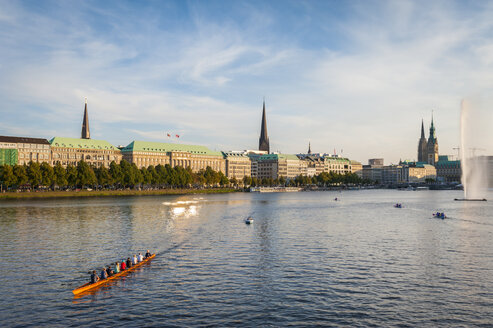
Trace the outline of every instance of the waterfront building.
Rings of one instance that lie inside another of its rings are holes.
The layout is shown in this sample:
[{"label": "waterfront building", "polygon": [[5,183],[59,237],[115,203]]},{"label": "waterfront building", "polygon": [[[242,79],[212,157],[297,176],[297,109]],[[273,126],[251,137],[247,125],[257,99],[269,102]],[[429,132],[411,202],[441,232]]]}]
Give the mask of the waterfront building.
[{"label": "waterfront building", "polygon": [[363,176],[363,166],[360,162],[353,160],[351,160],[351,172],[357,175],[358,177],[362,178]]},{"label": "waterfront building", "polygon": [[82,160],[95,167],[100,167],[102,166],[109,167],[110,163],[114,161],[119,164],[123,156],[122,155],[121,151],[110,143],[104,140],[84,139],[60,137],[54,137],[49,142],[51,146],[51,163],[53,166],[59,163],[65,167],[68,165],[77,165],[78,162]]},{"label": "waterfront building", "polygon": [[442,182],[460,182],[462,173],[461,170],[461,164],[460,160],[451,160],[450,158],[451,156],[446,155],[442,155],[438,157],[438,162],[435,164],[437,179]]},{"label": "waterfront building", "polygon": [[193,172],[197,172],[208,167],[216,171],[226,172],[226,165],[224,157],[222,153],[218,151],[213,151],[204,146],[155,142],[133,141],[121,150],[124,159],[129,162],[135,164],[138,168],[168,164],[173,167],[180,166],[184,168],[190,167]]},{"label": "waterfront building", "polygon": [[259,150],[262,151],[266,151],[268,154],[270,151],[269,139],[268,136],[267,131],[266,114],[265,105],[265,101],[264,99],[263,105],[263,109],[261,127],[261,131],[259,141]]},{"label": "waterfront building", "polygon": [[8,164],[9,165],[14,165],[18,164],[21,165],[29,163],[31,161],[40,163],[45,162],[50,163],[51,159],[50,144],[47,139],[24,137],[4,136],[0,136],[0,165]]},{"label": "waterfront building", "polygon": [[234,178],[238,180],[244,179],[243,177],[252,175],[252,163],[249,157],[246,152],[242,151],[230,151],[228,152],[223,152],[224,157],[225,159],[226,175],[229,179]]},{"label": "waterfront building", "polygon": [[301,154],[297,156],[306,164],[307,170],[306,174],[302,174],[305,175],[310,176],[314,175],[318,175],[323,172],[325,172],[325,162],[324,157],[319,154],[310,154],[312,153],[305,155]]},{"label": "waterfront building", "polygon": [[332,172],[342,174],[351,173],[352,171],[351,161],[349,159],[340,157],[330,156],[325,156],[324,159],[324,171],[327,172]]},{"label": "waterfront building", "polygon": [[395,184],[404,182],[403,176],[402,175],[403,171],[402,170],[403,166],[401,165],[392,164],[390,165],[384,166],[382,169],[382,178],[381,182],[384,184]]},{"label": "waterfront building", "polygon": [[431,180],[435,181],[437,177],[437,172],[436,168],[432,165],[428,164],[425,162],[413,162],[406,161],[399,163],[402,167],[401,182],[414,183],[424,183],[428,181],[426,180]]},{"label": "waterfront building", "polygon": [[299,159],[296,155],[284,154],[268,154],[264,155],[252,157],[252,161],[256,162],[257,169],[256,176],[259,179],[270,178],[275,179],[283,177],[289,180],[306,172],[306,162]]},{"label": "waterfront building", "polygon": [[383,171],[384,159],[380,158],[377,158],[373,159],[369,159],[368,161],[368,165],[363,165],[362,175],[363,179],[368,180],[375,182],[380,183],[383,181]]}]

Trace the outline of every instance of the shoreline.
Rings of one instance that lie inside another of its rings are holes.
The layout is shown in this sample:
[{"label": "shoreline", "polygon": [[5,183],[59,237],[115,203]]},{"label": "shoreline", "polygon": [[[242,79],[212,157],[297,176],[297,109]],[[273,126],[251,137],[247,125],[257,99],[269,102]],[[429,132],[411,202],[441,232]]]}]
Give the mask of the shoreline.
[{"label": "shoreline", "polygon": [[41,199],[64,198],[95,197],[127,196],[145,196],[168,195],[206,194],[217,194],[237,192],[241,192],[243,189],[225,188],[213,188],[209,189],[173,189],[151,190],[112,190],[90,191],[85,190],[79,191],[49,191],[27,192],[10,192],[0,193],[0,201],[5,200],[30,199]]}]

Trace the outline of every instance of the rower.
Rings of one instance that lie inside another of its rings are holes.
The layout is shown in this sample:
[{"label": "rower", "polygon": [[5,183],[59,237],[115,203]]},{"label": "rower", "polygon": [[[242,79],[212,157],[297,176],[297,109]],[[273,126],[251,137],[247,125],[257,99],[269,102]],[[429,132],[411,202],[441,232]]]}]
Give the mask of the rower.
[{"label": "rower", "polygon": [[137,256],[134,254],[132,261],[133,265],[136,265],[137,263]]},{"label": "rower", "polygon": [[143,261],[143,257],[141,253],[140,252],[137,258],[138,262],[142,262]]},{"label": "rower", "polygon": [[106,268],[103,267],[101,272],[100,277],[101,280],[106,279],[108,278],[108,274],[107,273]]},{"label": "rower", "polygon": [[114,271],[116,275],[117,274],[120,272],[120,264],[117,260],[117,262],[115,262],[115,267]]},{"label": "rower", "polygon": [[127,257],[126,266],[128,270],[132,265],[132,262],[129,257],[128,259]]},{"label": "rower", "polygon": [[91,283],[95,283],[99,281],[99,279],[100,279],[96,273],[95,269],[94,271],[93,269],[91,276]]},{"label": "rower", "polygon": [[145,255],[145,257],[146,259],[150,257],[151,255],[150,251],[148,249]]},{"label": "rower", "polygon": [[108,266],[106,270],[108,277],[111,277],[114,273],[114,272],[111,268],[111,266]]},{"label": "rower", "polygon": [[124,271],[126,268],[126,264],[125,260],[122,260],[121,265],[121,271]]}]

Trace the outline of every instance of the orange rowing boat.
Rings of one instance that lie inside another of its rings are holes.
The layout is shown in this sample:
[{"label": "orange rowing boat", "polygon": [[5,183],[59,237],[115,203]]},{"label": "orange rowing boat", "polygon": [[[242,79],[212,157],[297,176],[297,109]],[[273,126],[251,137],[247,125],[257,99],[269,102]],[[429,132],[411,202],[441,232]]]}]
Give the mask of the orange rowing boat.
[{"label": "orange rowing boat", "polygon": [[147,263],[155,257],[155,254],[152,254],[151,256],[136,264],[112,276],[94,283],[87,283],[73,290],[73,294],[76,295],[80,294],[89,290],[96,288],[109,282],[125,275],[137,268]]}]

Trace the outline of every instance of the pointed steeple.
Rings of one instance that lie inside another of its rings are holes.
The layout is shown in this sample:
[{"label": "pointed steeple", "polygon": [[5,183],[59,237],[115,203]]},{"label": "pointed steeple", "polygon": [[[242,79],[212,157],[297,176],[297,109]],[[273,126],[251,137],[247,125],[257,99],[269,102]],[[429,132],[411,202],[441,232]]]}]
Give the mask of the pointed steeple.
[{"label": "pointed steeple", "polygon": [[424,127],[424,123],[422,118],[421,136],[418,143],[418,154],[417,158],[418,162],[426,162],[427,160],[427,140],[425,136]]},{"label": "pointed steeple", "polygon": [[309,142],[308,154],[309,154],[313,153],[311,151],[311,143]]},{"label": "pointed steeple", "polygon": [[433,110],[432,112],[432,116],[431,121],[430,130],[429,141],[430,139],[434,142],[436,138],[436,134],[433,120]]},{"label": "pointed steeple", "polygon": [[87,97],[85,100],[84,116],[83,117],[82,127],[81,138],[84,139],[90,139],[89,122],[88,118],[87,105]]},{"label": "pointed steeple", "polygon": [[269,141],[268,135],[267,132],[266,113],[265,106],[265,100],[264,98],[263,105],[263,110],[261,126],[261,131],[259,141],[259,150],[264,151],[270,152]]}]

